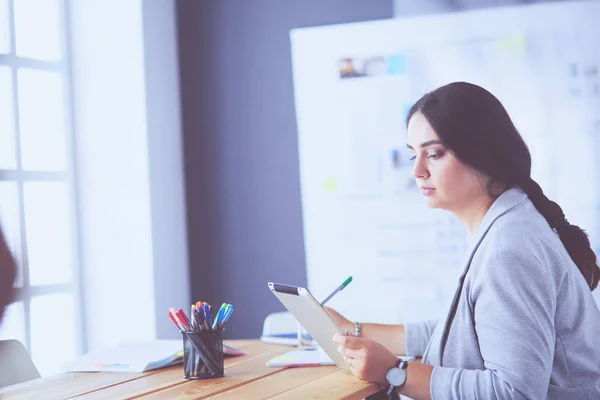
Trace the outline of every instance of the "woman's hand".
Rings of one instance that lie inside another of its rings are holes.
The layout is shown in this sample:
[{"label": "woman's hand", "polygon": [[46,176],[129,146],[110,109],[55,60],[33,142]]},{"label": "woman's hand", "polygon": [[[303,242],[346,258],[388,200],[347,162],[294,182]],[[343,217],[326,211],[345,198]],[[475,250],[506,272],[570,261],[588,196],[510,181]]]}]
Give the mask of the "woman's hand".
[{"label": "woman's hand", "polygon": [[349,320],[343,316],[335,310],[327,306],[323,307],[327,312],[341,328],[345,331],[351,331],[351,333],[354,329],[354,323]]},{"label": "woman's hand", "polygon": [[389,369],[392,368],[397,360],[397,357],[379,343],[363,338],[352,336],[345,336],[337,334],[333,337],[333,341],[338,344],[338,351],[342,354],[349,365],[352,374],[362,380],[378,383],[385,386],[387,383],[386,375]]}]

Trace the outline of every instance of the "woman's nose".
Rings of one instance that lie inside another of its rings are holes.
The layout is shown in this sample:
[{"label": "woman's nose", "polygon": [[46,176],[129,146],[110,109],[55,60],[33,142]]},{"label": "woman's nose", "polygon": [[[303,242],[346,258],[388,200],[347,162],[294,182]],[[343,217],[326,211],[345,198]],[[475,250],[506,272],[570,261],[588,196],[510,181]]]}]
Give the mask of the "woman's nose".
[{"label": "woman's nose", "polygon": [[427,178],[428,176],[428,171],[421,158],[418,157],[414,162],[412,172],[413,177],[421,179]]}]

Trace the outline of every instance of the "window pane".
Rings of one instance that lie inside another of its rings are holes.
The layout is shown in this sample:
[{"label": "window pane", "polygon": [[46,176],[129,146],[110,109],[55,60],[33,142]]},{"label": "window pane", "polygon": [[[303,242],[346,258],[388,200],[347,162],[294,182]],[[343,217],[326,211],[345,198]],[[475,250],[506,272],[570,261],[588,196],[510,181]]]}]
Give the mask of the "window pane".
[{"label": "window pane", "polygon": [[59,61],[61,56],[60,43],[59,0],[14,0],[16,52],[17,56],[50,61]]},{"label": "window pane", "polygon": [[24,320],[24,307],[23,302],[17,302],[10,305],[6,308],[4,318],[1,323],[0,328],[0,340],[14,339],[18,340],[24,345],[26,345],[25,327]]},{"label": "window pane", "polygon": [[24,170],[57,171],[64,170],[66,165],[66,154],[65,123],[63,89],[63,78],[59,73],[29,69],[19,69],[18,74],[18,88],[21,152],[22,166]]},{"label": "window pane", "polygon": [[0,0],[0,54],[8,54],[10,51],[10,36],[9,13],[9,0]]},{"label": "window pane", "polygon": [[20,219],[19,202],[18,187],[16,182],[1,181],[0,184],[0,224],[10,249],[16,259],[19,266],[17,271],[16,286],[22,286],[22,271],[20,267],[22,265],[21,248],[21,238]]},{"label": "window pane", "polygon": [[0,66],[0,169],[16,169],[16,152],[14,118],[13,87],[11,75],[12,71],[10,67],[4,66]]},{"label": "window pane", "polygon": [[59,372],[61,365],[75,357],[76,349],[73,296],[68,293],[55,294],[33,297],[31,301],[31,352],[32,358],[41,375],[46,376]]},{"label": "window pane", "polygon": [[62,182],[25,182],[24,187],[24,194],[26,234],[30,282],[31,286],[69,282],[71,278],[71,264],[72,244],[70,232],[70,222],[68,188],[67,184]]}]

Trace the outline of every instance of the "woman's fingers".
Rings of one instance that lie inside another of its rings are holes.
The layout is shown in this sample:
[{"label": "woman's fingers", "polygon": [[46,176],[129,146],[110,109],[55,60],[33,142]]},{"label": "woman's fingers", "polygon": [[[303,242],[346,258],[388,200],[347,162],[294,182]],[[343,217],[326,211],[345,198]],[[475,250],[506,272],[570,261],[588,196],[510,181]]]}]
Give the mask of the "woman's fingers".
[{"label": "woman's fingers", "polygon": [[362,380],[378,383],[382,385],[386,383],[385,377],[387,372],[394,364],[397,360],[396,356],[379,343],[363,338],[351,336],[336,335],[331,339],[338,344],[338,350],[343,356],[345,361],[350,367],[352,374]]},{"label": "woman's fingers", "polygon": [[363,338],[352,336],[346,336],[337,334],[334,335],[332,340],[336,343],[345,347],[356,349],[359,349],[365,346],[368,341]]},{"label": "woman's fingers", "polygon": [[362,357],[363,355],[362,351],[360,350],[350,348],[339,345],[337,349],[338,352],[347,357],[354,358]]},{"label": "woman's fingers", "polygon": [[364,364],[363,360],[359,359],[351,359],[351,360],[344,357],[346,359],[346,363],[350,366],[350,372],[355,376],[361,380],[364,375]]}]

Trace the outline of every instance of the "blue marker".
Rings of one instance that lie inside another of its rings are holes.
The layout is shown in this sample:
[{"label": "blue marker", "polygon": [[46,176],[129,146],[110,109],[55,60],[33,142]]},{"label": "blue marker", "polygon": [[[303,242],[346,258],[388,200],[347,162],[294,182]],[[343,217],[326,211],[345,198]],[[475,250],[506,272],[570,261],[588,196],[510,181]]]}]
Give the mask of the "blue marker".
[{"label": "blue marker", "polygon": [[231,304],[227,304],[225,309],[224,310],[222,317],[218,326],[220,328],[222,328],[223,324],[227,322],[231,313],[233,309],[233,307]]},{"label": "blue marker", "polygon": [[213,324],[212,327],[213,330],[216,330],[222,318],[224,311],[226,307],[226,303],[223,303],[218,312],[216,316]]},{"label": "blue marker", "polygon": [[227,304],[227,305],[223,313],[219,326],[220,327],[225,323],[230,313],[232,306],[231,304]]},{"label": "blue marker", "polygon": [[224,323],[228,322],[233,311],[233,305],[229,304],[224,317],[223,322]]},{"label": "blue marker", "polygon": [[204,313],[208,327],[210,328],[212,325],[212,321],[211,317],[210,310],[208,303],[205,303],[203,307],[204,311]]}]

